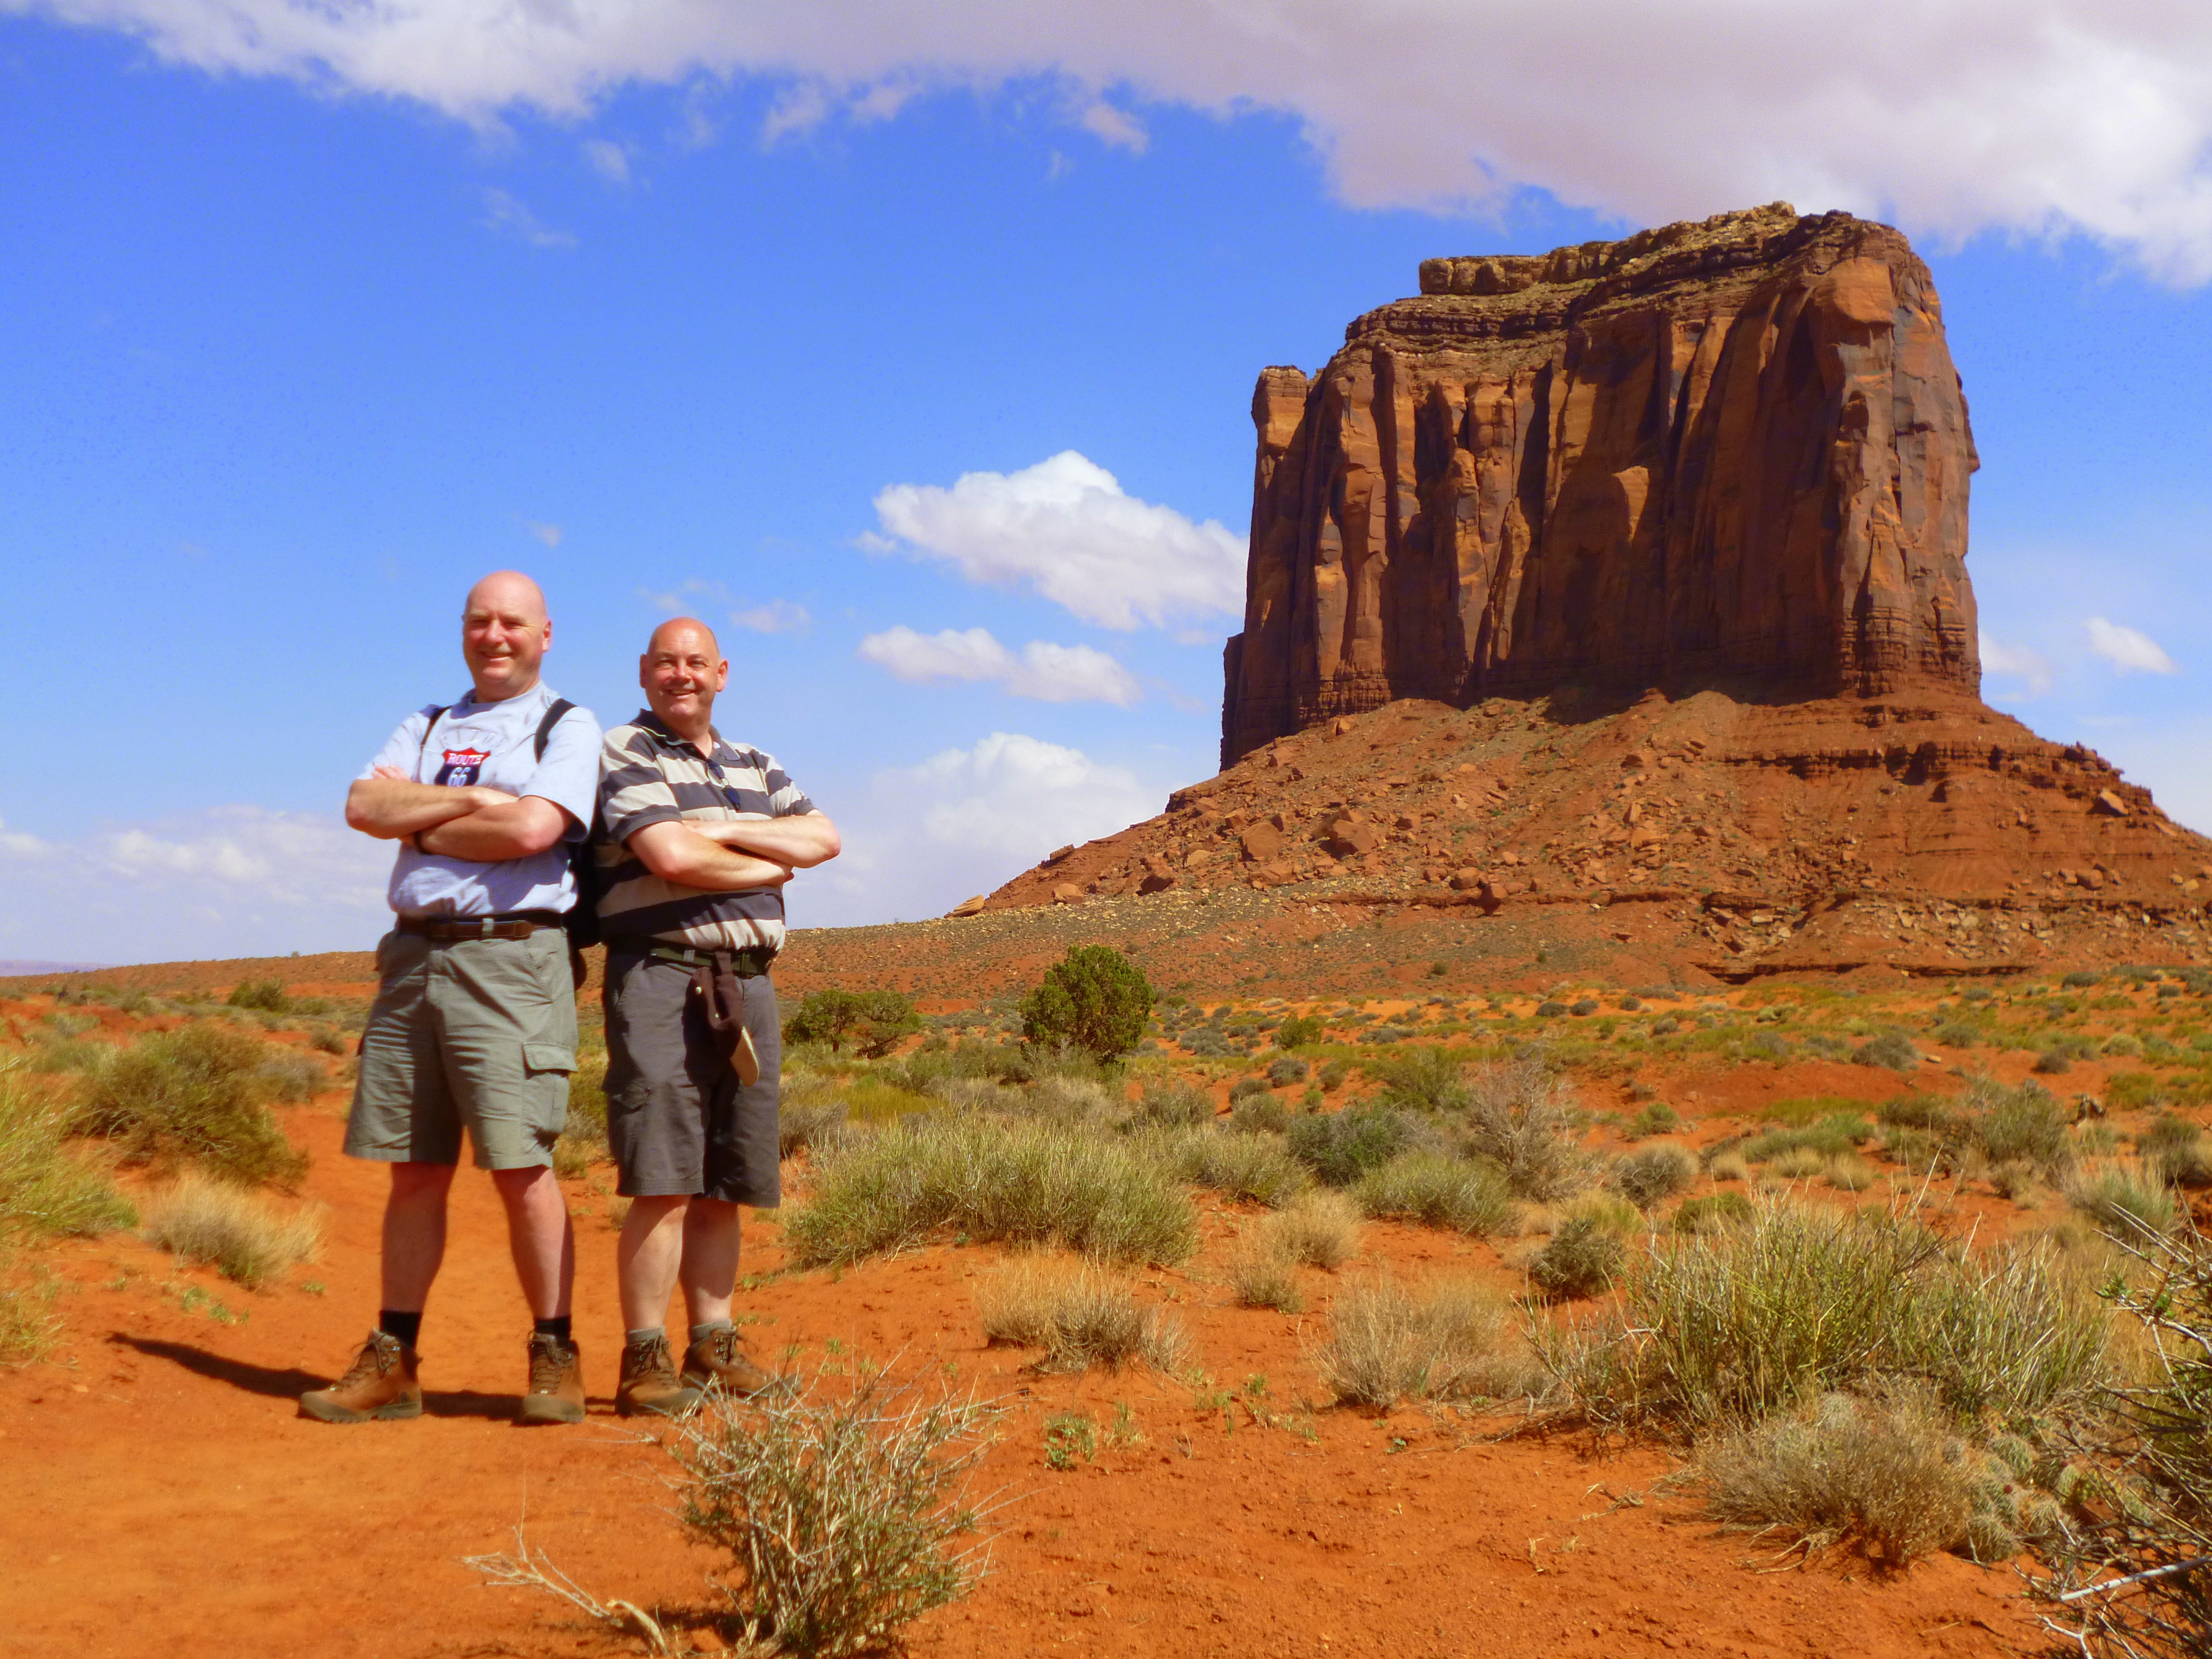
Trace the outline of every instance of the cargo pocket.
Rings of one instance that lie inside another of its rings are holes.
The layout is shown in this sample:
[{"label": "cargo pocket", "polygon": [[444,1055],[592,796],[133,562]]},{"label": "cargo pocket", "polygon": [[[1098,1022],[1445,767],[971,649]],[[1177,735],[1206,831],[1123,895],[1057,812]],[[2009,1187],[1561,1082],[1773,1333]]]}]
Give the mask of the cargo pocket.
[{"label": "cargo pocket", "polygon": [[534,1127],[546,1138],[557,1137],[563,1129],[568,1116],[568,1079],[577,1067],[574,1048],[556,1043],[526,1042],[522,1045],[524,1066],[538,1109]]}]

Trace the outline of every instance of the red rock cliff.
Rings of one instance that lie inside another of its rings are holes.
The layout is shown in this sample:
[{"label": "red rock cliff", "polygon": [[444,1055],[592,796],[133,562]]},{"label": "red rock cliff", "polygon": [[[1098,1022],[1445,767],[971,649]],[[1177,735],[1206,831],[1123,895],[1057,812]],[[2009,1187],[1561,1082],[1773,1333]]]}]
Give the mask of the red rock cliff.
[{"label": "red rock cliff", "polygon": [[1227,645],[1222,763],[1325,718],[1413,696],[1468,706],[1485,696],[1534,696],[1565,685],[1620,690],[1721,689],[1756,701],[1887,694],[1916,684],[1978,694],[1974,603],[1965,566],[1972,438],[1929,273],[1898,231],[1838,214],[1807,218],[1780,204],[1547,254],[1427,260],[1419,295],[1363,315],[1317,378],[1283,367],[1262,371],[1252,406],[1258,437],[1244,631]]}]

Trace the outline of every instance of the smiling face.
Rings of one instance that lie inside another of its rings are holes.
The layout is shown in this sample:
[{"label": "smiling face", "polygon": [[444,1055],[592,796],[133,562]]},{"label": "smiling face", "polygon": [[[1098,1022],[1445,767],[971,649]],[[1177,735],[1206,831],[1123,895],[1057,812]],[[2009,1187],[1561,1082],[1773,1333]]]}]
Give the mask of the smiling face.
[{"label": "smiling face", "polygon": [[711,714],[716,695],[727,684],[728,665],[710,629],[695,618],[675,618],[657,627],[641,660],[640,683],[653,714],[672,730],[693,743],[704,743],[711,729]]},{"label": "smiling face", "polygon": [[521,574],[507,570],[484,577],[471,590],[464,606],[463,652],[474,683],[476,699],[481,702],[501,701],[530,690],[538,683],[542,659],[550,643],[551,628],[544,596],[535,582]]}]

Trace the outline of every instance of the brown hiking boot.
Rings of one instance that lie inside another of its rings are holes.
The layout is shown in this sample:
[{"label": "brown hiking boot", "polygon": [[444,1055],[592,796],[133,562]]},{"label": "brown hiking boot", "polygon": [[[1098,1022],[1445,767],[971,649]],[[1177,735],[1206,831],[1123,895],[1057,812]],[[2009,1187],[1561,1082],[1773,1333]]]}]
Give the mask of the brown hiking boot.
[{"label": "brown hiking boot", "polygon": [[704,1389],[679,1376],[665,1333],[646,1340],[627,1343],[622,1357],[620,1379],[616,1395],[617,1413],[626,1417],[650,1413],[675,1417],[698,1405]]},{"label": "brown hiking boot", "polygon": [[531,1424],[581,1422],[586,1415],[586,1398],[580,1374],[580,1349],[574,1341],[565,1344],[553,1335],[533,1333],[528,1341],[530,1381],[519,1413],[521,1422]]},{"label": "brown hiking boot", "polygon": [[372,1330],[345,1374],[331,1387],[303,1394],[299,1401],[299,1414],[328,1423],[351,1424],[376,1419],[400,1419],[421,1417],[423,1408],[419,1378],[419,1356],[415,1350],[380,1330]]},{"label": "brown hiking boot", "polygon": [[744,1352],[732,1326],[723,1326],[689,1346],[683,1365],[683,1377],[702,1387],[716,1384],[724,1393],[748,1398],[771,1386],[776,1379],[757,1365]]}]

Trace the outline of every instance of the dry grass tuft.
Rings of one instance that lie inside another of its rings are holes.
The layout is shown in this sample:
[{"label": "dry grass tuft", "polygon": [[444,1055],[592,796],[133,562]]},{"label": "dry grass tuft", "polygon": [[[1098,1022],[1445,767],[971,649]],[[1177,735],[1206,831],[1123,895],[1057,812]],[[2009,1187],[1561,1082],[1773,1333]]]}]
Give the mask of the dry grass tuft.
[{"label": "dry grass tuft", "polygon": [[1340,1192],[1324,1190],[1310,1192],[1262,1224],[1263,1231],[1274,1240],[1281,1253],[1295,1262],[1325,1270],[1333,1270],[1359,1254],[1363,1228],[1354,1203]]},{"label": "dry grass tuft", "polygon": [[301,1206],[289,1215],[279,1214],[264,1200],[243,1188],[189,1171],[148,1197],[143,1208],[142,1231],[149,1243],[171,1250],[183,1261],[213,1266],[222,1275],[249,1288],[258,1288],[294,1266],[313,1258],[320,1248],[323,1224],[319,1211]]},{"label": "dry grass tuft", "polygon": [[834,1659],[882,1648],[904,1624],[967,1593],[988,1567],[987,1545],[956,1546],[977,1529],[982,1513],[968,1500],[968,1480],[988,1448],[1001,1410],[987,1403],[923,1395],[918,1386],[894,1387],[866,1366],[852,1388],[816,1378],[811,1388],[745,1402],[719,1395],[674,1429],[666,1447],[689,1478],[680,1488],[683,1524],[694,1539],[726,1553],[731,1568],[724,1576],[746,1642],[772,1637],[778,1652]]},{"label": "dry grass tuft", "polygon": [[1620,1158],[1609,1174],[1609,1184],[1639,1208],[1648,1209],[1689,1188],[1699,1174],[1697,1156],[1676,1142],[1656,1141],[1638,1147]]},{"label": "dry grass tuft", "polygon": [[1174,1316],[1138,1304],[1126,1282],[1079,1261],[1031,1255],[1009,1261],[984,1280],[976,1290],[976,1301],[988,1340],[1044,1349],[1042,1370],[1079,1374],[1097,1364],[1113,1370],[1133,1360],[1141,1360],[1169,1372],[1181,1368],[1188,1354],[1188,1337]]},{"label": "dry grass tuft", "polygon": [[1847,1540],[1862,1543],[1887,1566],[1895,1568],[1936,1552],[1966,1544],[1975,1516],[1974,1480],[1980,1460],[1953,1433],[1936,1403],[1918,1395],[1868,1400],[1831,1393],[1806,1413],[1778,1417],[1714,1440],[1699,1457],[1710,1513],[1725,1523],[1785,1529],[1796,1542],[1813,1551]]},{"label": "dry grass tuft", "polygon": [[1483,1382],[1496,1373],[1500,1343],[1509,1326],[1509,1304],[1500,1296],[1470,1281],[1443,1279],[1411,1291],[1386,1274],[1347,1285],[1334,1303],[1330,1335],[1311,1355],[1326,1382],[1341,1402],[1385,1410],[1406,1398],[1446,1398],[1484,1393]]},{"label": "dry grass tuft", "polygon": [[2113,1238],[2136,1244],[2172,1232],[2179,1218],[2171,1189],[2139,1165],[2118,1162],[2084,1166],[2068,1177],[2063,1189],[2066,1201]]},{"label": "dry grass tuft", "polygon": [[1511,1197],[1505,1181],[1493,1166],[1435,1152],[1417,1151],[1402,1154],[1360,1176],[1351,1190],[1354,1199],[1370,1218],[1402,1219],[1479,1237],[1502,1232],[1512,1217]]},{"label": "dry grass tuft", "polygon": [[1293,1313],[1303,1310],[1305,1301],[1297,1285],[1294,1262],[1278,1246],[1276,1241],[1262,1235],[1249,1238],[1231,1257],[1229,1266],[1229,1282],[1239,1305]]}]

